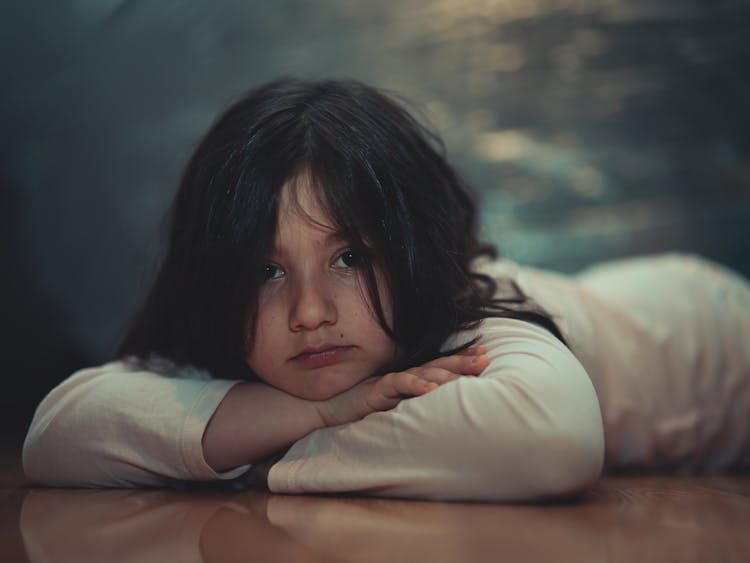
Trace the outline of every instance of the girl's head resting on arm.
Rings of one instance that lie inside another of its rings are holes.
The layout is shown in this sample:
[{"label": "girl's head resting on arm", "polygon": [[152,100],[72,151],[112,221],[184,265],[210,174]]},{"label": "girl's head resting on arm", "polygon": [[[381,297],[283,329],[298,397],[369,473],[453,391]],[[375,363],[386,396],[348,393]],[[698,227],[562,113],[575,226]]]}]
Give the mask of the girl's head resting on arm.
[{"label": "girl's head resting on arm", "polygon": [[[340,231],[334,219],[317,199],[317,190],[308,172],[304,170],[283,185],[278,205],[276,235],[263,268],[264,280],[259,289],[255,314],[248,316],[246,330],[246,361],[251,370],[268,383],[297,396],[309,399],[324,399],[347,389],[369,376],[393,364],[399,352],[392,336],[393,319],[387,287],[381,265],[368,246],[353,243],[348,233]],[[374,272],[378,296],[374,299],[367,294],[369,271]]]},{"label": "girl's head resting on arm", "polygon": [[[154,354],[205,368],[217,377],[280,377],[262,370],[270,367],[258,359],[256,342],[262,342],[272,324],[280,332],[280,320],[267,314],[269,287],[302,287],[304,254],[284,247],[284,226],[295,216],[299,232],[331,234],[331,248],[356,253],[329,257],[357,274],[369,312],[385,340],[366,367],[374,372],[392,367],[417,365],[437,356],[441,345],[452,332],[475,324],[492,304],[493,283],[469,271],[471,261],[481,254],[494,254],[492,248],[480,244],[476,236],[476,210],[469,190],[446,161],[439,140],[415,120],[399,103],[375,89],[354,81],[302,81],[285,78],[254,89],[227,110],[210,129],[188,163],[171,210],[168,244],[157,278],[122,345],[120,353],[145,357]],[[362,311],[338,309],[337,318],[320,324],[327,332],[319,339],[308,326],[303,348],[327,344],[334,335],[345,342],[355,336],[342,330],[345,319]],[[284,281],[276,279],[285,264],[278,251],[296,254]],[[294,326],[287,313],[286,337],[298,343]]]}]

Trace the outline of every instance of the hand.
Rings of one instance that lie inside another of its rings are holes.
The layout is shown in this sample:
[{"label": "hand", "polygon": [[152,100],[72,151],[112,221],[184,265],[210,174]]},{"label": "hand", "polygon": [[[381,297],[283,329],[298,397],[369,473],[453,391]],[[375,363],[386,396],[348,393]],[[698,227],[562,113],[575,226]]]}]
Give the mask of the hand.
[{"label": "hand", "polygon": [[318,411],[325,426],[332,426],[360,419],[372,412],[390,410],[404,399],[425,394],[444,384],[463,376],[477,376],[489,365],[490,360],[486,355],[486,349],[482,346],[470,348],[458,354],[438,358],[422,365],[398,372],[393,372],[377,377],[368,378],[350,389],[325,401],[317,403]]}]

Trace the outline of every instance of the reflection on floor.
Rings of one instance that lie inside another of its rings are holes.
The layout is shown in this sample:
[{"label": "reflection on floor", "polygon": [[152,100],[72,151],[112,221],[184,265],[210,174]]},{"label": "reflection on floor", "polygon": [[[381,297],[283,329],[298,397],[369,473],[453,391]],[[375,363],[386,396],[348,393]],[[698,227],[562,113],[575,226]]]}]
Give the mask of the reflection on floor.
[{"label": "reflection on floor", "polygon": [[36,563],[52,561],[99,562],[151,561],[212,562],[238,561],[463,562],[501,561],[534,562],[703,562],[707,561],[746,562],[750,556],[750,476],[697,478],[689,477],[606,477],[580,498],[559,503],[535,505],[504,505],[424,502],[367,498],[272,495],[264,491],[230,492],[182,492],[167,490],[101,490],[5,489],[1,520],[5,531],[16,521],[19,538],[5,532],[0,550]]}]

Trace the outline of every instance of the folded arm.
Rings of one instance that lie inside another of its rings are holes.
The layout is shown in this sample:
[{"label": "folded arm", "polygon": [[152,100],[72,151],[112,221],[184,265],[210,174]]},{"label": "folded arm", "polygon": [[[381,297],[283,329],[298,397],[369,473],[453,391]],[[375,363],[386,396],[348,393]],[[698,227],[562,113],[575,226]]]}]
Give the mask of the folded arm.
[{"label": "folded arm", "polygon": [[223,474],[218,473],[207,463],[203,454],[201,440],[208,422],[225,396],[238,382],[211,379],[192,369],[185,370],[182,377],[169,377],[122,362],[113,362],[102,366],[81,370],[68,378],[50,392],[38,406],[25,440],[23,451],[23,464],[26,475],[35,482],[56,486],[160,486],[175,480],[198,480],[230,478],[242,473],[242,468]]},{"label": "folded arm", "polygon": [[585,370],[566,347],[541,327],[509,319],[486,319],[481,328],[482,340],[493,363],[477,378],[462,378],[442,386],[428,395],[404,401],[391,411],[375,413],[357,422],[316,431],[296,443],[270,470],[268,481],[271,491],[288,493],[357,491],[382,496],[461,500],[525,501],[575,492],[593,481],[601,471],[604,450],[602,420],[595,391]]},{"label": "folded arm", "polygon": [[[600,473],[603,455],[602,423],[596,396],[584,368],[562,344],[541,328],[518,321],[488,318],[481,329],[482,340],[492,361],[479,378],[443,378],[444,385],[394,394],[367,382],[378,404],[367,407],[373,414],[355,409],[339,418],[341,404],[313,414],[296,399],[268,387],[254,388],[252,384],[190,376],[170,377],[117,362],[78,372],[51,391],[38,408],[24,444],[23,459],[25,471],[32,480],[49,485],[76,486],[160,486],[176,480],[230,479],[240,475],[251,462],[293,443],[291,449],[270,470],[268,486],[276,492],[360,492],[377,495],[440,499],[527,500],[571,492],[588,484]],[[427,394],[402,401],[405,395]]]},{"label": "folded arm", "polygon": [[261,383],[215,380],[205,373],[190,367],[179,368],[168,362],[116,362],[78,372],[53,389],[38,407],[24,444],[23,461],[27,476],[38,483],[67,486],[135,486],[162,485],[174,480],[212,480],[234,478],[253,464],[286,448],[315,429],[357,420],[374,411],[390,409],[406,397],[422,395],[463,374],[476,374],[487,365],[488,359],[475,353],[438,359],[424,366],[363,381],[354,387],[325,401],[307,401]]}]

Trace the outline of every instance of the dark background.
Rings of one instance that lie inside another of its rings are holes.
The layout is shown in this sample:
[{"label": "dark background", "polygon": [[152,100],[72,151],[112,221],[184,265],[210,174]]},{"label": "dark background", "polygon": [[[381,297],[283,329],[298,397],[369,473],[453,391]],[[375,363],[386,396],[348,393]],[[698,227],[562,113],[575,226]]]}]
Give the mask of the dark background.
[{"label": "dark background", "polygon": [[247,0],[145,1],[86,0],[54,1],[3,1],[0,19],[0,221],[3,272],[1,289],[3,390],[0,408],[4,419],[24,428],[37,401],[57,382],[77,368],[110,359],[130,313],[149,284],[159,247],[160,222],[188,155],[217,113],[246,89],[280,75],[352,77],[404,94],[444,138],[451,159],[480,192],[486,235],[512,259],[569,272],[602,258],[669,250],[697,251],[750,275],[750,5],[747,1],[669,0],[414,0],[357,2],[341,0],[251,2]]}]

